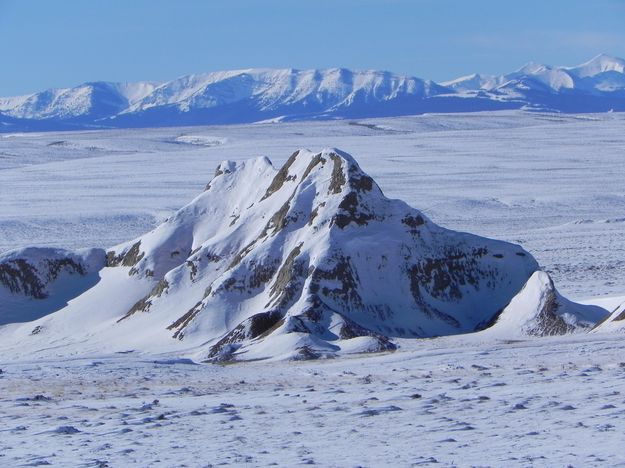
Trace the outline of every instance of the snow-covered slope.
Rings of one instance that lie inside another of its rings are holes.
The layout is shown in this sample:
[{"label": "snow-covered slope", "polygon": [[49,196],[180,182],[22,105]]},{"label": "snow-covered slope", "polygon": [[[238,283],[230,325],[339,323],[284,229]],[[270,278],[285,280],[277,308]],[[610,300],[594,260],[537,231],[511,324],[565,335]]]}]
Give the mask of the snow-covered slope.
[{"label": "snow-covered slope", "polygon": [[[25,344],[20,349],[44,349],[51,340],[58,344],[57,352],[138,349],[149,351],[181,351],[203,360],[282,358],[307,358],[346,353],[395,349],[392,338],[416,338],[472,332],[488,327],[496,318],[540,316],[555,311],[548,292],[565,308],[556,312],[567,317],[567,322],[593,321],[544,285],[545,277],[533,275],[538,269],[537,261],[517,245],[444,229],[401,201],[387,199],[376,184],[349,155],[333,148],[316,153],[305,150],[296,151],[279,171],[265,157],[239,163],[223,161],[203,193],[150,233],[107,251],[106,267],[99,271],[97,284],[71,300],[64,308],[33,323],[7,326],[0,331],[0,340],[7,349],[14,349],[11,343]],[[527,334],[551,334],[553,330],[540,330]]]},{"label": "snow-covered slope", "polygon": [[616,332],[621,333],[625,332],[625,297],[617,298],[618,305],[611,309],[611,313],[602,321],[597,324],[593,331],[598,333],[607,332]]},{"label": "snow-covered slope", "polygon": [[614,72],[622,74],[625,73],[625,60],[604,54],[600,54],[589,61],[575,67],[564,68],[574,75],[580,78],[593,77],[605,73]]},{"label": "snow-covered slope", "polygon": [[625,61],[605,55],[600,55],[578,67],[559,67],[530,63],[515,72],[499,76],[470,75],[439,84],[418,78],[381,71],[354,71],[340,68],[320,70],[272,69],[249,69],[189,75],[163,83],[143,82],[129,84],[102,82],[86,83],[73,88],[52,89],[26,96],[0,98],[0,112],[9,118],[26,120],[13,122],[12,130],[46,129],[169,126],[255,122],[272,119],[316,119],[394,116],[434,112],[460,112],[520,108],[548,109],[565,112],[625,111]]},{"label": "snow-covered slope", "polygon": [[440,83],[441,85],[459,92],[468,91],[491,90],[501,84],[503,78],[499,76],[487,75],[481,75],[476,73],[452,80]]}]

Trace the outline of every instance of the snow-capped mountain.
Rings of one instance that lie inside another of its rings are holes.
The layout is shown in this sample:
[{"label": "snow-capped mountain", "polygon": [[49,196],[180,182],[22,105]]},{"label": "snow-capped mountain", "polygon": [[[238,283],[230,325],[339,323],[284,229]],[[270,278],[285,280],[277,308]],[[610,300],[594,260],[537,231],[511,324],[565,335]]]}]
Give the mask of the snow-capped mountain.
[{"label": "snow-capped mountain", "polygon": [[156,86],[152,83],[144,83],[128,84],[101,82],[87,83],[74,88],[64,89],[52,89],[31,95],[0,99],[0,110],[12,118],[41,120],[48,119],[59,120],[96,119],[111,116],[123,111],[152,92]]},{"label": "snow-capped mountain", "polygon": [[590,112],[621,111],[625,110],[625,61],[602,54],[583,64],[575,67],[555,67],[531,62],[514,72],[505,75],[490,77],[470,76],[442,84],[467,93],[485,91],[495,98],[513,100],[517,100],[529,108],[533,108],[565,112]]},{"label": "snow-capped mountain", "polygon": [[297,70],[247,69],[185,76],[165,83],[118,84],[114,83],[88,83],[75,88],[50,90],[28,96],[0,99],[0,111],[12,118],[66,122],[81,125],[120,127],[178,125],[184,124],[249,122],[275,118],[326,118],[366,114],[377,115],[391,115],[410,112],[430,97],[447,92],[444,88],[430,81],[378,71],[356,72],[344,69],[314,70]]},{"label": "snow-capped mountain", "polygon": [[465,112],[516,108],[541,109],[564,112],[625,111],[625,60],[604,55],[600,55],[577,67],[560,67],[531,63],[512,73],[499,76],[470,75],[439,84],[419,78],[380,71],[354,71],[343,69],[309,70],[281,69],[250,69],[190,75],[166,82],[113,83],[103,82],[87,83],[73,88],[48,90],[25,96],[0,98],[0,113],[4,131],[47,129],[168,126],[212,124],[244,123],[275,119],[319,119],[375,117],[417,114],[427,112]]},{"label": "snow-capped mountain", "polygon": [[[593,325],[598,320],[585,306],[570,307],[552,290],[533,286],[539,266],[530,254],[514,244],[442,229],[415,208],[387,198],[351,156],[333,148],[316,153],[299,149],[279,171],[265,157],[239,163],[223,161],[203,193],[150,233],[108,250],[96,284],[64,291],[64,308],[29,324],[10,325],[0,331],[0,343],[28,343],[29,349],[54,341],[59,349],[119,351],[130,348],[150,351],[182,350],[202,360],[280,358],[308,358],[340,353],[393,350],[395,338],[422,338],[481,330],[510,316],[520,317],[526,322],[534,317],[548,317],[548,322],[561,321],[567,325],[556,329],[552,327],[516,328],[510,332],[532,334],[568,333],[578,328],[578,323]],[[67,252],[33,250],[21,253],[22,263],[41,271],[57,270],[58,258],[76,258]],[[39,298],[29,292],[31,289],[11,287],[12,273],[3,282],[13,303],[26,300],[33,309],[39,299],[43,306],[52,296]],[[97,264],[99,252],[89,252],[89,265]],[[0,266],[16,260],[18,253],[0,261]],[[57,263],[42,263],[41,257],[57,257]],[[0,317],[8,313],[5,303],[0,303]],[[538,277],[540,284],[550,281],[545,273]],[[83,261],[63,262],[70,267]]]}]

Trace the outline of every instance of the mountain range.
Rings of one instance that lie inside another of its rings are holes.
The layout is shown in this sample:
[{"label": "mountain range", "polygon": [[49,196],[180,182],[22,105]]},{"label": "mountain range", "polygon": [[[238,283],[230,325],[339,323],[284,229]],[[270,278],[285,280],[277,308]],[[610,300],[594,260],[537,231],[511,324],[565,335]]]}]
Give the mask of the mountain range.
[{"label": "mountain range", "polygon": [[561,296],[535,259],[518,245],[445,229],[402,201],[389,199],[350,155],[334,148],[315,152],[302,149],[295,152],[279,170],[267,158],[222,162],[202,193],[151,232],[110,249],[91,249],[74,252],[48,248],[30,248],[7,252],[0,256],[0,326],[0,351],[32,353],[36,350],[65,354],[129,350],[178,353],[203,361],[222,361],[268,359],[307,359],[351,353],[394,350],[397,340],[479,332],[505,339],[584,332],[609,315],[603,308],[572,303]]},{"label": "mountain range", "polygon": [[625,111],[625,60],[602,54],[583,64],[573,67],[559,67],[530,63],[512,73],[496,76],[474,74],[443,83],[381,71],[354,71],[343,69],[309,70],[279,69],[251,69],[188,75],[171,81],[127,83],[95,82],[83,84],[73,88],[51,89],[24,96],[0,98],[0,131],[57,130],[103,128],[121,128],[246,123],[263,121],[379,117],[444,112],[468,112],[490,110],[517,109],[571,113]]}]

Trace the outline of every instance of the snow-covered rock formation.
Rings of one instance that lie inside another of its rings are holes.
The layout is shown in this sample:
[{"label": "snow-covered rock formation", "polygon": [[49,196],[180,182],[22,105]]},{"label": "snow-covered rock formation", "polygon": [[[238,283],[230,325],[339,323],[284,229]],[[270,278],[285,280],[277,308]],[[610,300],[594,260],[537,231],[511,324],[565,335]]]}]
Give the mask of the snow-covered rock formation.
[{"label": "snow-covered rock formation", "polygon": [[61,249],[32,247],[6,252],[0,255],[0,324],[33,320],[62,307],[71,299],[93,286],[98,281],[97,272],[105,266],[105,251],[100,249],[90,249],[74,252]]},{"label": "snow-covered rock formation", "polygon": [[548,274],[543,271],[536,271],[519,292],[503,310],[494,323],[484,334],[506,338],[561,335],[577,332],[587,332],[598,322],[606,316],[606,311],[600,307],[578,304],[567,299],[559,294]]},{"label": "snow-covered rock formation", "polygon": [[203,193],[150,233],[108,250],[99,282],[58,311],[34,323],[0,329],[0,342],[15,340],[41,346],[52,339],[71,348],[121,350],[133,347],[150,351],[183,350],[202,360],[243,360],[267,358],[308,358],[344,353],[394,349],[393,338],[422,338],[479,331],[491,325],[526,335],[567,333],[580,324],[593,323],[594,317],[584,306],[576,306],[559,296],[532,256],[517,245],[444,229],[401,201],[387,199],[372,178],[363,172],[352,157],[336,149],[317,151],[297,150],[279,171],[266,158],[221,163]]},{"label": "snow-covered rock formation", "polygon": [[276,119],[283,120],[379,117],[418,114],[426,112],[466,112],[503,109],[534,109],[564,112],[600,112],[625,110],[625,60],[604,55],[600,55],[577,67],[559,67],[530,63],[512,73],[498,76],[470,75],[439,84],[419,78],[380,71],[353,71],[345,69],[307,70],[283,69],[249,69],[189,75],[163,83],[146,82],[126,83],[92,82],[72,88],[52,89],[24,96],[0,98],[0,131],[37,130],[62,130],[72,128],[144,127],[242,123]]}]

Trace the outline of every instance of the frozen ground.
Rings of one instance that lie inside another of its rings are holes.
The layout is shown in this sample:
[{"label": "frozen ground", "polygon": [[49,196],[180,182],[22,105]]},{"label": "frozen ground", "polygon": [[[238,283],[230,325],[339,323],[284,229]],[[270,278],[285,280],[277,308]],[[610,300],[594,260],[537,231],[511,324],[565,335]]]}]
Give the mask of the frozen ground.
[{"label": "frozen ground", "polygon": [[621,336],[594,336],[493,344],[482,344],[460,337],[406,343],[403,350],[390,354],[315,362],[251,363],[227,366],[196,365],[160,357],[125,354],[76,359],[68,361],[0,362],[0,466],[181,466],[240,465],[253,466],[314,464],[330,466],[623,466],[622,434],[625,429],[625,363]]},{"label": "frozen ground", "polygon": [[314,122],[192,128],[0,135],[0,251],[25,245],[44,244],[69,247],[110,246],[146,232],[200,192],[211,177],[218,162],[224,159],[240,160],[264,155],[281,164],[298,147],[319,148],[333,146],[349,151],[376,180],[388,196],[402,198],[443,226],[520,243],[551,273],[561,291],[573,299],[599,295],[622,294],[625,277],[625,143],[625,117],[619,114],[568,116],[503,112],[448,115],[433,115],[361,121]]}]

